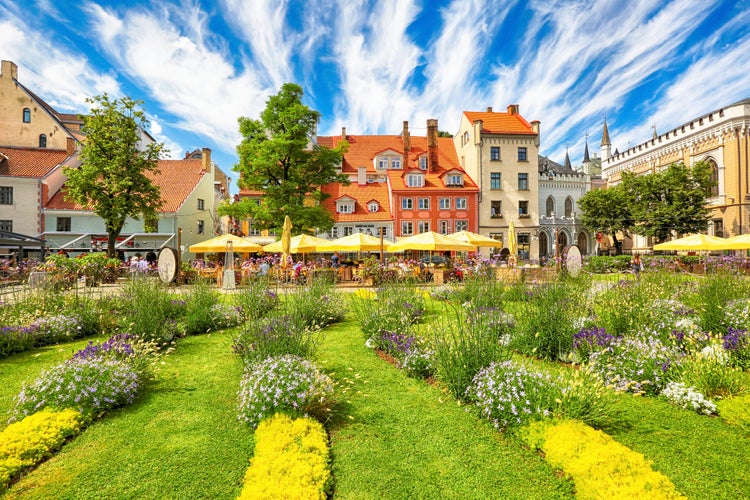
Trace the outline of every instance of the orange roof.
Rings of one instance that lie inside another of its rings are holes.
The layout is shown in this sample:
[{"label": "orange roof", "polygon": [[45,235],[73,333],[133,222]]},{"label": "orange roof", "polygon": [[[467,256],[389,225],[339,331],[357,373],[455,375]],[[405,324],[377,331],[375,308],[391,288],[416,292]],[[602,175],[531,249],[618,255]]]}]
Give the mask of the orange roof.
[{"label": "orange roof", "polygon": [[19,177],[42,178],[48,174],[57,166],[67,159],[68,155],[66,150],[39,148],[7,147],[0,147],[0,176]]},{"label": "orange roof", "polygon": [[[357,222],[388,221],[392,220],[387,183],[371,183],[364,185],[353,183],[347,186],[336,183],[332,183],[323,187],[322,192],[332,195],[321,203],[323,207],[332,214],[335,222]],[[336,213],[336,200],[346,196],[355,200],[355,209],[353,213]],[[372,201],[377,201],[380,205],[378,212],[369,212],[367,204]]]},{"label": "orange roof", "polygon": [[471,124],[478,120],[482,120],[482,130],[484,133],[497,134],[534,134],[530,124],[519,114],[515,114],[499,112],[475,112],[465,111],[464,115]]},{"label": "orange roof", "polygon": [[[163,203],[159,213],[169,213],[177,211],[196,187],[206,173],[202,168],[202,159],[188,159],[184,160],[158,160],[159,174],[148,173],[148,175],[160,189]],[[45,208],[50,209],[73,210],[84,210],[85,208],[64,198],[64,187],[55,194],[47,204]]]}]

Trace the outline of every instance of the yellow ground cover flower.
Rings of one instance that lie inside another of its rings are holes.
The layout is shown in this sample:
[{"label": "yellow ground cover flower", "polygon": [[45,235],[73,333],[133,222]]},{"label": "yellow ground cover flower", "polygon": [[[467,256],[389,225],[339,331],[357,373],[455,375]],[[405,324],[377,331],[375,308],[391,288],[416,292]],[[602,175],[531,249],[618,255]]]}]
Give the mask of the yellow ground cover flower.
[{"label": "yellow ground cover flower", "polygon": [[545,452],[545,458],[552,466],[560,468],[573,479],[577,492],[577,497],[583,499],[597,499],[601,498],[618,499],[647,498],[652,499],[669,499],[686,498],[678,493],[675,487],[667,477],[651,468],[650,464],[642,454],[633,451],[619,443],[605,433],[594,429],[579,421],[567,420],[557,422],[545,421],[534,423],[522,432],[528,442]]},{"label": "yellow ground cover flower", "polygon": [[83,426],[81,414],[74,410],[68,409],[57,412],[48,410],[44,410],[28,416],[22,420],[11,424],[0,433],[0,491],[5,488],[13,477],[23,469],[34,465],[43,460],[64,444],[65,440],[77,434]]},{"label": "yellow ground cover flower", "polygon": [[318,421],[307,418],[292,419],[284,414],[278,414],[261,422],[255,432],[255,452],[245,476],[243,489],[239,499],[325,499],[330,485],[329,449],[325,430]]}]

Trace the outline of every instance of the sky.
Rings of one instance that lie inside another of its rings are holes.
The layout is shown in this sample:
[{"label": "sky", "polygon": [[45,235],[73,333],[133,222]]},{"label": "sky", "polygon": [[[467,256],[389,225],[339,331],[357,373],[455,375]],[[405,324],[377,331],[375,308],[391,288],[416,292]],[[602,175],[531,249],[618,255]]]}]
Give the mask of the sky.
[{"label": "sky", "polygon": [[349,134],[399,134],[406,119],[412,135],[426,135],[426,119],[438,119],[440,131],[456,133],[463,111],[505,110],[509,104],[518,104],[523,118],[541,121],[540,153],[562,164],[567,150],[574,166],[580,165],[587,136],[590,152],[598,152],[605,118],[614,150],[636,145],[691,120],[750,96],[750,0],[307,0],[145,0],[113,1],[65,0],[0,0],[0,59],[16,62],[20,82],[62,113],[85,113],[89,108],[85,98],[105,93],[142,100],[152,135],[167,146],[173,159],[197,148],[211,147],[213,161],[232,178],[231,192],[237,192],[236,147],[240,140],[237,117],[259,118],[269,96],[276,94],[286,81],[302,85],[305,104],[321,113],[318,135],[339,135],[343,126]]}]

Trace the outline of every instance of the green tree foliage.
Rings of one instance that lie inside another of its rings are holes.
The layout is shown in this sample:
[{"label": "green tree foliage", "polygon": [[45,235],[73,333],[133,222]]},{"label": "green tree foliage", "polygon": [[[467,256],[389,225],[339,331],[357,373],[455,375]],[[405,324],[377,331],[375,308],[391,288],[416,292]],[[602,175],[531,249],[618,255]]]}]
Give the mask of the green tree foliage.
[{"label": "green tree foliage", "polygon": [[636,175],[630,172],[624,173],[622,183],[633,199],[632,215],[635,221],[633,232],[645,236],[654,237],[663,242],[673,231],[679,235],[706,231],[710,212],[705,201],[713,185],[711,178],[711,166],[701,161],[690,167],[680,164],[672,164],[665,169],[648,175]]},{"label": "green tree foliage", "polygon": [[612,236],[615,248],[619,248],[618,233],[627,236],[632,226],[631,205],[628,194],[621,183],[606,189],[596,189],[588,192],[577,201],[582,211],[581,221],[584,226],[591,231],[601,233]]},{"label": "green tree foliage", "polygon": [[235,206],[223,205],[220,209],[220,214],[240,218],[244,216],[252,217],[255,228],[280,230],[286,215],[290,216],[296,232],[309,231],[314,229],[327,230],[333,226],[332,216],[319,203],[328,197],[321,191],[321,187],[332,182],[348,183],[348,177],[336,172],[348,144],[343,141],[335,150],[321,146],[312,141],[320,114],[302,103],[303,92],[301,86],[291,83],[285,83],[277,95],[270,96],[259,120],[239,117],[239,126],[243,139],[238,148],[239,164],[234,168],[241,174],[239,183],[241,187],[265,192],[259,205],[248,201]]},{"label": "green tree foliage", "polygon": [[104,220],[108,238],[108,256],[116,256],[115,243],[128,217],[138,220],[142,217],[148,221],[156,220],[162,201],[160,191],[148,174],[158,173],[157,161],[165,150],[163,144],[144,141],[142,136],[148,122],[139,106],[143,103],[126,97],[112,100],[106,93],[86,100],[93,105],[89,114],[79,116],[83,122],[82,130],[85,136],[80,156],[81,166],[65,168],[64,172],[68,177],[66,184],[66,198],[82,205],[91,207],[94,213]]}]

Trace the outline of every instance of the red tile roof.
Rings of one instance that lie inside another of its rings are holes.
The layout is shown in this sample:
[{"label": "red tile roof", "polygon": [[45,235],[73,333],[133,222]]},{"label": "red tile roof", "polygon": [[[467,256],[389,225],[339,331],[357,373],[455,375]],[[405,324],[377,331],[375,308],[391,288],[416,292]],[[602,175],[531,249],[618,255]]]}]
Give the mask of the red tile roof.
[{"label": "red tile roof", "polygon": [[530,124],[519,114],[515,114],[499,112],[475,112],[465,111],[464,114],[471,124],[478,120],[482,120],[482,130],[484,133],[497,134],[534,134]]},{"label": "red tile roof", "polygon": [[[194,190],[206,173],[202,168],[202,159],[188,159],[186,160],[159,160],[158,164],[159,174],[148,174],[160,189],[162,198],[164,202],[160,210],[161,213],[169,213],[176,212]],[[64,188],[54,195],[45,208],[50,209],[73,210],[84,210],[82,206],[65,199]]]},{"label": "red tile roof", "polygon": [[[335,222],[359,222],[392,221],[387,183],[371,183],[359,186],[356,182],[346,186],[336,183],[329,184],[323,187],[322,192],[332,195],[322,202],[322,206],[333,215]],[[336,212],[336,200],[346,196],[356,200],[354,212],[345,214]],[[378,212],[369,212],[367,205],[371,201],[377,201],[380,205]]]},{"label": "red tile roof", "polygon": [[48,174],[57,166],[67,159],[68,155],[66,150],[39,148],[7,147],[0,147],[0,176],[42,178]]}]

